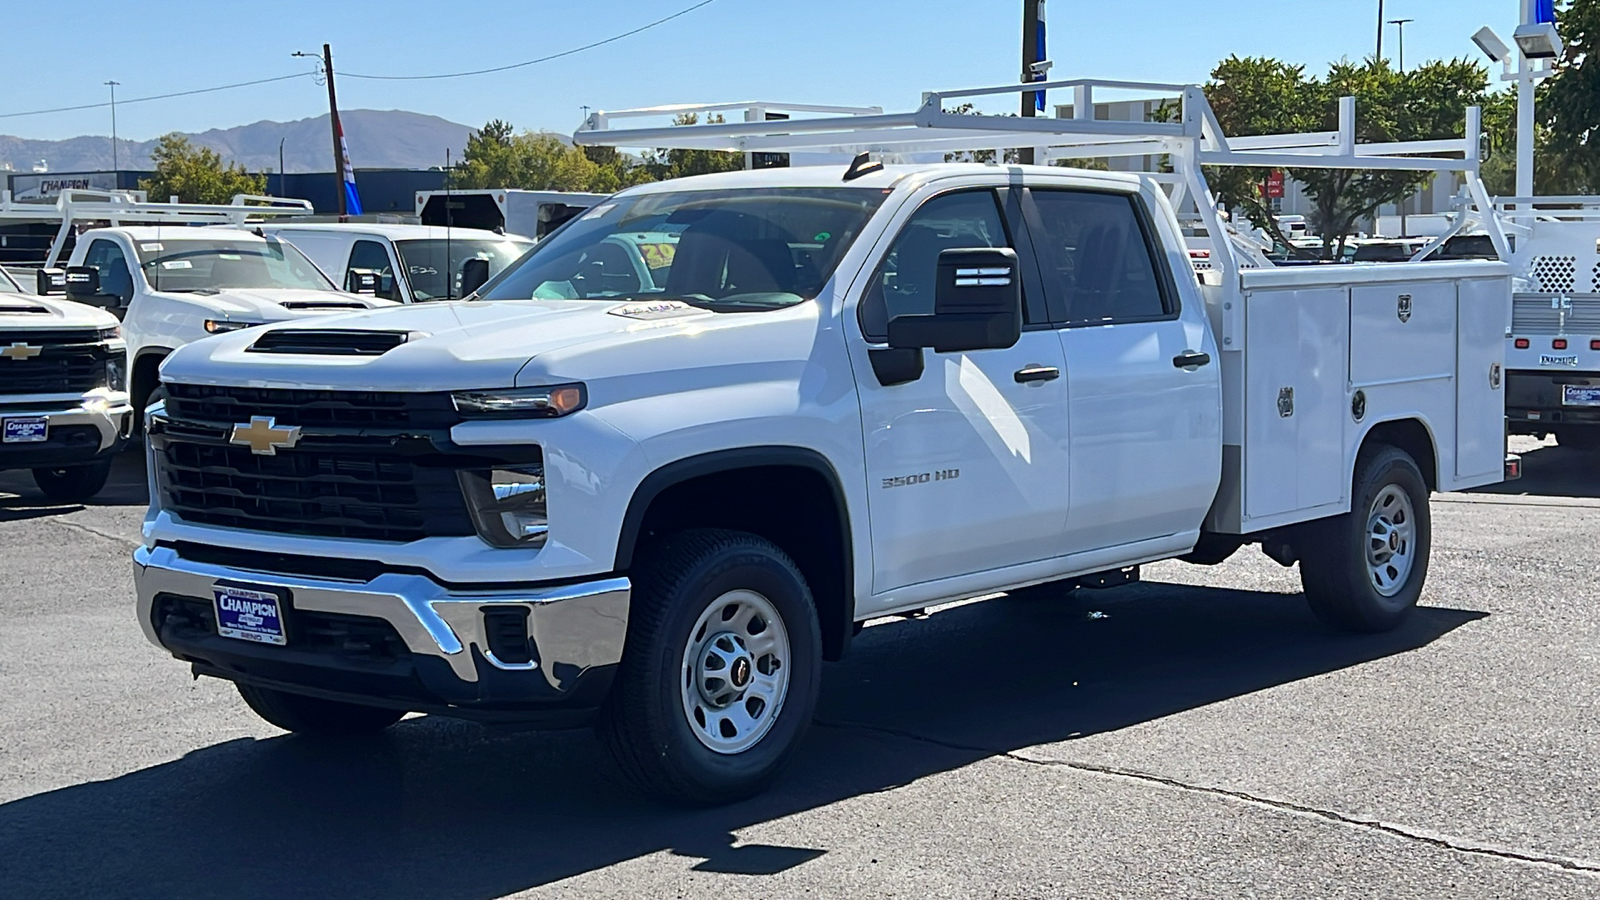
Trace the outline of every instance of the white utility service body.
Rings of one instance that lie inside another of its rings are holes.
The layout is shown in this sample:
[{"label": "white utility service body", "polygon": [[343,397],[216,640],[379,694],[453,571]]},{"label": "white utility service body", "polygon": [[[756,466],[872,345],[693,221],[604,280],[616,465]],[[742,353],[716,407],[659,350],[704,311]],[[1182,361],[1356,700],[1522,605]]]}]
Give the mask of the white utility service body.
[{"label": "white utility service body", "polygon": [[124,386],[126,349],[116,318],[103,310],[65,300],[26,293],[4,273],[0,271],[0,470],[32,468],[36,484],[52,500],[81,501],[97,493],[106,481],[112,459],[128,435],[132,412]]},{"label": "white utility service body", "polygon": [[489,276],[497,274],[534,244],[532,239],[471,228],[453,228],[404,224],[337,223],[286,223],[269,223],[261,226],[265,234],[283,237],[308,256],[338,285],[354,293],[363,289],[349,277],[352,271],[367,271],[377,275],[376,296],[405,303],[449,298],[458,299],[466,294],[460,289],[464,260],[478,257],[489,261]]},{"label": "white utility service body", "polygon": [[[770,779],[809,717],[819,659],[843,654],[856,623],[945,601],[1043,584],[1111,586],[1135,577],[1138,564],[1175,557],[1213,563],[1250,541],[1301,570],[1315,612],[1339,626],[1371,631],[1396,626],[1420,594],[1429,548],[1427,493],[1499,482],[1504,471],[1500,368],[1511,271],[1497,262],[1277,268],[1219,239],[1209,272],[1193,271],[1176,209],[1207,191],[1194,163],[1215,152],[1280,165],[1267,139],[1252,139],[1259,154],[1227,150],[1197,89],[1188,89],[1186,125],[1077,121],[1052,125],[1051,148],[1086,134],[1154,128],[1166,153],[1186,150],[1175,200],[1165,178],[1038,167],[961,165],[815,167],[729,173],[630,188],[590,210],[465,301],[361,313],[222,336],[177,351],[162,372],[171,398],[150,415],[152,503],[135,563],[139,621],[149,638],[205,674],[234,680],[257,713],[295,731],[372,731],[415,709],[468,717],[568,721],[605,710],[601,726],[625,771],[653,792],[706,801],[745,795]],[[928,112],[953,95],[933,95],[915,116],[577,134],[577,141],[772,151],[832,127],[830,149],[925,136],[999,147],[1028,121]],[[403,678],[361,680],[338,649],[295,635],[295,618],[358,617],[408,654],[367,661]],[[1286,136],[1289,147],[1324,141],[1332,150],[1298,165],[1463,169],[1475,178],[1475,135],[1426,160],[1339,152],[1336,136]],[[334,495],[279,493],[279,477],[370,471],[374,487],[327,483]],[[231,473],[231,495],[210,494],[194,454]],[[325,352],[330,334],[362,335],[363,355]],[[667,263],[640,275],[621,248]],[[238,625],[240,604],[268,618],[268,625]],[[1202,202],[1213,235],[1226,231]]]}]

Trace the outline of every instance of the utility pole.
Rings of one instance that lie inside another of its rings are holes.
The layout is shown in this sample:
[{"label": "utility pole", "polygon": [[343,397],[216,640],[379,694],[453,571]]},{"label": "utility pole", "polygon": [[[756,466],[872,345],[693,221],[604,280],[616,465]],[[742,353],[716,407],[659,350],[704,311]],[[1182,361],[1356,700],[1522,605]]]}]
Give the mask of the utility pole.
[{"label": "utility pole", "polygon": [[[336,191],[338,216],[340,222],[348,221],[348,211],[346,193],[344,186],[345,169],[341,138],[342,132],[337,105],[333,66],[330,45],[325,42],[322,54],[323,72],[328,90],[330,110],[330,121],[334,167],[333,169],[338,187]],[[296,51],[292,56],[305,57],[314,55]]]},{"label": "utility pole", "polygon": [[1397,26],[1398,34],[1398,67],[1401,74],[1405,73],[1404,56],[1404,29],[1405,25],[1414,21],[1414,19],[1398,19],[1392,20],[1388,23]]},{"label": "utility pole", "polygon": [[[1036,73],[1032,65],[1040,60],[1039,49],[1041,23],[1044,0],[1023,0],[1023,15],[1021,69],[1021,82],[1030,83],[1036,80]],[[1036,116],[1036,101],[1034,92],[1022,92],[1021,97],[1020,113],[1022,117],[1031,118]],[[1019,149],[1019,159],[1022,164],[1033,164],[1035,160],[1034,150],[1031,146]],[[996,163],[1003,163],[1004,159],[998,159]]]},{"label": "utility pole", "polygon": [[1381,63],[1383,60],[1383,38],[1385,21],[1384,14],[1384,0],[1378,0],[1377,17],[1377,36],[1375,56],[1375,62]]},{"label": "utility pole", "polygon": [[111,80],[103,83],[110,87],[111,105],[111,146],[113,158],[112,171],[116,172],[118,168],[118,159],[117,136],[115,88],[121,83]]}]

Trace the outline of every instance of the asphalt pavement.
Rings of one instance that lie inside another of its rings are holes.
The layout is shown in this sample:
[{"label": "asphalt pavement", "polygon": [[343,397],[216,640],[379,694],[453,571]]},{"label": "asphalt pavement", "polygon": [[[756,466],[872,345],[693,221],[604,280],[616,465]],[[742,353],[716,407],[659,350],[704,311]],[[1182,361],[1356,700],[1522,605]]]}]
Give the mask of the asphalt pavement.
[{"label": "asphalt pavement", "polygon": [[1434,555],[1423,609],[1395,634],[1361,638],[1324,631],[1305,609],[1296,574],[1251,549],[1212,569],[1169,562],[1145,568],[1143,583],[1113,590],[951,605],[925,618],[872,623],[846,661],[827,667],[818,718],[782,783],[763,797],[722,809],[684,811],[647,802],[625,785],[589,732],[519,733],[418,715],[373,742],[333,745],[287,736],[253,717],[227,683],[201,679],[145,642],[134,619],[129,562],[146,499],[139,455],[123,456],[108,491],[87,506],[48,504],[22,472],[0,476],[0,897],[318,898],[669,897],[1600,897],[1600,602],[1600,458],[1525,440],[1527,477],[1512,486],[1436,499]]}]

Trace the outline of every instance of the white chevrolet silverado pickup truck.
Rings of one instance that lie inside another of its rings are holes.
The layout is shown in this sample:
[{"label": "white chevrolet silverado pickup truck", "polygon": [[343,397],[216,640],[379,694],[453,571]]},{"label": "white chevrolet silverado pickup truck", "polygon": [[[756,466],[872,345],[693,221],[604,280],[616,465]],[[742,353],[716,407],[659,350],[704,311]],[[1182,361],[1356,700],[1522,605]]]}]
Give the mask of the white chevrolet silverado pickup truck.
[{"label": "white chevrolet silverado pickup truck", "polygon": [[1132,580],[1140,564],[1174,557],[1214,564],[1247,542],[1300,569],[1311,610],[1334,627],[1371,632],[1398,626],[1422,593],[1431,545],[1429,494],[1500,481],[1504,462],[1500,372],[1511,275],[1500,262],[1244,269],[1223,241],[1202,281],[1191,268],[1173,202],[1156,178],[1045,167],[851,165],[728,173],[631,188],[588,211],[466,299],[235,332],[177,350],[161,371],[169,396],[148,418],[152,502],[134,565],[139,621],[150,640],[203,675],[231,680],[258,715],[290,731],[347,735],[384,729],[409,711],[556,725],[595,721],[622,770],[649,792],[704,803],[746,796],[771,780],[810,720],[824,660],[841,657],[864,620],[1042,583],[1108,586]]},{"label": "white chevrolet silverado pickup truck", "polygon": [[113,457],[127,438],[132,412],[123,388],[126,350],[116,318],[102,310],[68,301],[25,293],[10,277],[0,270],[0,470],[30,468],[37,487],[50,499],[72,503],[90,498],[105,485]]}]

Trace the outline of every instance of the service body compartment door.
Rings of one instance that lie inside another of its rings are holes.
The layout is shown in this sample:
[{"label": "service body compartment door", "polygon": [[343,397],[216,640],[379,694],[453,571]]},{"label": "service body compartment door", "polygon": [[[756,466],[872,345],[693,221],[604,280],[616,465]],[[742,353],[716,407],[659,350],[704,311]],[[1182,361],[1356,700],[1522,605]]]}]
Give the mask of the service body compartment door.
[{"label": "service body compartment door", "polygon": [[1244,530],[1250,530],[1250,520],[1343,502],[1348,491],[1344,469],[1344,429],[1349,413],[1346,387],[1350,312],[1348,289],[1342,286],[1301,290],[1257,290],[1247,295],[1245,372],[1246,414],[1243,461]]},{"label": "service body compartment door", "polygon": [[1471,279],[1460,282],[1458,298],[1458,337],[1457,344],[1458,376],[1456,388],[1456,478],[1477,481],[1488,475],[1496,482],[1503,476],[1505,395],[1503,367],[1510,287],[1505,279]]},{"label": "service body compartment door", "polygon": [[1455,282],[1437,281],[1362,285],[1351,288],[1350,323],[1351,332],[1350,377],[1357,387],[1372,387],[1404,382],[1450,377],[1455,368],[1457,294]]}]

